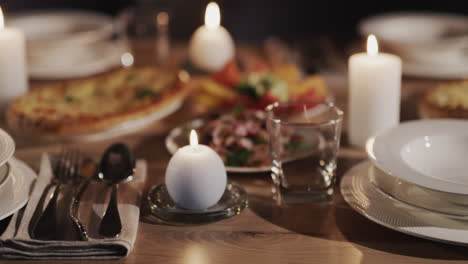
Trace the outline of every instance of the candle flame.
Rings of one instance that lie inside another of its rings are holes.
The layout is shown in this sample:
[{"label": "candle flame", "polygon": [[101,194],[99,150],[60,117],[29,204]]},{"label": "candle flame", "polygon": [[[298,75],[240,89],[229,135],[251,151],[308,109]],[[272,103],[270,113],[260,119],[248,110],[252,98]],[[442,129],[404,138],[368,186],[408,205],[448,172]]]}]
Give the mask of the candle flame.
[{"label": "candle flame", "polygon": [[197,134],[193,128],[190,133],[190,145],[193,146],[197,146],[198,144],[198,139]]},{"label": "candle flame", "polygon": [[376,38],[375,35],[372,34],[368,36],[367,41],[367,53],[370,55],[377,55],[379,51],[378,50],[378,43]]},{"label": "candle flame", "polygon": [[211,2],[207,5],[205,13],[205,24],[208,28],[213,29],[217,28],[220,24],[220,12],[218,4],[214,2]]},{"label": "candle flame", "polygon": [[4,27],[4,18],[2,9],[0,6],[0,29],[3,29]]}]

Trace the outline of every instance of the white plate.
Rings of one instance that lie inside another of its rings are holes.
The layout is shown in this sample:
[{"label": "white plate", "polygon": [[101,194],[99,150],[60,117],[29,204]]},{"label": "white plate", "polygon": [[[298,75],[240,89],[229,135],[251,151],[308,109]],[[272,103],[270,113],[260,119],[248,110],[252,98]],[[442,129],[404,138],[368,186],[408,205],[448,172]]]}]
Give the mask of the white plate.
[{"label": "white plate", "polygon": [[368,169],[371,164],[366,160],[346,172],[341,181],[341,192],[344,198],[352,208],[372,221],[394,230],[415,236],[441,242],[466,246],[468,243],[468,222],[464,221],[455,220],[440,214],[434,213],[405,204],[386,195],[375,188],[368,178]]},{"label": "white plate", "polygon": [[11,167],[9,163],[8,162],[2,166],[0,166],[0,191],[1,193],[7,184],[8,180],[8,179],[11,175],[10,171],[11,169]]},{"label": "white plate", "polygon": [[379,15],[367,18],[359,24],[359,31],[364,36],[371,34],[375,34],[379,40],[393,45],[416,46],[426,46],[430,45],[440,47],[453,47],[466,46],[468,39],[468,17],[453,14],[443,13],[419,12],[398,12]]},{"label": "white plate", "polygon": [[468,220],[468,212],[467,208],[468,204],[468,195],[449,193],[428,189],[418,185],[409,183],[398,178],[385,173],[372,165],[369,168],[368,174],[371,181],[379,190],[392,197],[407,204],[449,216],[449,217],[464,220]]},{"label": "white plate", "polygon": [[[184,125],[172,129],[166,138],[165,143],[168,150],[172,155],[177,151],[180,147],[188,144],[188,138],[187,136],[191,129],[195,129],[195,130],[199,129],[204,125],[204,121],[201,119],[196,119],[191,121]],[[271,170],[271,166],[249,167],[236,167],[226,166],[226,170],[229,172],[238,173],[250,173],[267,172]]]},{"label": "white plate", "polygon": [[11,137],[8,133],[1,129],[0,130],[0,166],[2,166],[13,156],[15,149],[15,143]]},{"label": "white plate", "polygon": [[[462,79],[468,77],[468,63],[462,65],[451,66],[443,65],[436,65],[417,63],[405,60],[403,63],[403,74],[410,76],[421,77],[435,79]],[[468,56],[466,61],[468,62]]]},{"label": "white plate", "polygon": [[442,120],[430,120],[414,121],[403,123],[396,127],[385,130],[368,140],[366,150],[369,157],[378,168],[395,177],[426,188],[451,193],[468,194],[468,177],[466,173],[468,169],[468,121],[446,119]]},{"label": "white plate", "polygon": [[[121,58],[124,53],[128,52],[129,49],[125,43],[109,43],[108,47],[102,50],[101,54],[85,61],[77,62],[79,61],[66,61],[65,63],[61,63],[61,61],[56,61],[57,63],[51,65],[51,61],[41,60],[43,61],[37,60],[32,63],[28,64],[28,73],[31,78],[36,79],[54,80],[59,79],[71,79],[80,78],[93,75],[104,72],[121,65]],[[67,55],[63,54],[62,58],[67,58]]]},{"label": "white plate", "polygon": [[27,42],[28,48],[37,49],[47,48],[51,46],[74,45],[80,45],[103,39],[112,34],[113,30],[113,22],[112,18],[106,15],[87,11],[59,10],[54,11],[37,11],[29,13],[24,13],[11,16],[6,21],[8,26],[19,28],[24,32]]},{"label": "white plate", "polygon": [[35,172],[27,165],[23,162],[15,158],[11,158],[9,162],[11,167],[10,172],[11,175],[6,179],[5,185],[0,193],[0,220],[5,218],[21,209],[27,202],[29,198],[33,183],[37,176]]},{"label": "white plate", "polygon": [[[416,12],[410,13],[405,12],[401,13],[392,13],[374,16],[363,20],[359,25],[359,30],[363,37],[373,33],[378,37],[379,43],[385,49],[400,56],[403,60],[403,73],[406,75],[437,79],[453,79],[464,78],[468,76],[468,17],[450,14],[438,13]],[[457,32],[458,33],[450,37],[443,37],[448,34]]]}]

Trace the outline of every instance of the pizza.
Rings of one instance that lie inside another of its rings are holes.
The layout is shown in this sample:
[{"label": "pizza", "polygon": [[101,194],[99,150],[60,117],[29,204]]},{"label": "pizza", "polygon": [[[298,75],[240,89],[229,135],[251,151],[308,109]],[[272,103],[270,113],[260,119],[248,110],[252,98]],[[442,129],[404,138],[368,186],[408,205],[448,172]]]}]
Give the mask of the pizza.
[{"label": "pizza", "polygon": [[74,81],[63,82],[32,90],[12,102],[6,110],[6,122],[13,130],[37,133],[64,135],[83,134],[101,131],[123,122],[141,117],[161,110],[183,99],[188,93],[189,88],[187,84],[189,77],[186,72],[180,72],[150,67],[136,67],[123,69],[103,75]]},{"label": "pizza", "polygon": [[422,99],[420,106],[421,113],[424,117],[431,118],[461,118],[465,119],[468,118],[468,80],[461,81],[451,82],[441,84],[431,89],[427,90]]}]

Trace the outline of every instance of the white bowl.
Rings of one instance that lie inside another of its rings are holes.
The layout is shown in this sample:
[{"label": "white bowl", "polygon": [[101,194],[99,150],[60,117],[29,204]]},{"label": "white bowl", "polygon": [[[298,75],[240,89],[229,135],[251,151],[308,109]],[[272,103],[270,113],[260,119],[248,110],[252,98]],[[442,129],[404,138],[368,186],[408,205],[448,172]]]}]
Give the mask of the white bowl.
[{"label": "white bowl", "polygon": [[452,120],[423,120],[403,123],[397,127],[385,130],[368,140],[366,148],[369,157],[376,166],[388,174],[414,184],[430,189],[449,193],[468,194],[468,121]]}]

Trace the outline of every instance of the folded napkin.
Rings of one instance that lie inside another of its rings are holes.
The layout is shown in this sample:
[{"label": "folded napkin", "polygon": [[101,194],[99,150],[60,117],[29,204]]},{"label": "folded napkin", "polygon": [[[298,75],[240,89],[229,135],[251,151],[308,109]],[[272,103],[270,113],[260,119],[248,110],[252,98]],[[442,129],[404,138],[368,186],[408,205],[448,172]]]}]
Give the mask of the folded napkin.
[{"label": "folded napkin", "polygon": [[[0,237],[0,257],[14,259],[115,259],[127,256],[132,250],[136,238],[139,219],[139,207],[141,195],[146,177],[146,162],[142,160],[136,162],[136,172],[132,181],[119,184],[118,191],[118,204],[122,225],[122,232],[117,238],[107,239],[100,238],[97,231],[103,214],[106,208],[110,193],[110,188],[101,183],[91,182],[83,195],[80,205],[79,218],[85,225],[90,237],[89,241],[41,240],[33,239],[30,234],[30,229],[37,220],[39,213],[47,204],[43,197],[44,191],[51,193],[54,188],[49,188],[52,177],[51,161],[45,153],[42,158],[40,172],[29,201],[25,208],[13,216],[4,232]],[[60,200],[65,201],[65,194]],[[63,207],[59,203],[59,208]]]}]

